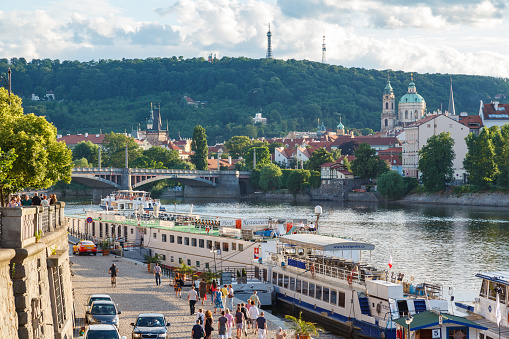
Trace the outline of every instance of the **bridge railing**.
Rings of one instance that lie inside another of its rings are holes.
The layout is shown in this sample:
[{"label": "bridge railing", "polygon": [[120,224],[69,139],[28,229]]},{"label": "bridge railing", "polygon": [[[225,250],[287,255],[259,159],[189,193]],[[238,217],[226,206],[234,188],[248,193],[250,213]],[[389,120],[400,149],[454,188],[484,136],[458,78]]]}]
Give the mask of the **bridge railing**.
[{"label": "bridge railing", "polygon": [[[190,170],[168,169],[151,169],[135,168],[131,168],[130,171],[131,174],[167,174],[194,175],[205,176],[221,174],[226,175],[250,175],[250,171],[219,171],[197,170]],[[99,172],[112,173],[120,173],[124,170],[121,168],[97,168],[77,167],[73,169],[73,172],[82,173]]]}]

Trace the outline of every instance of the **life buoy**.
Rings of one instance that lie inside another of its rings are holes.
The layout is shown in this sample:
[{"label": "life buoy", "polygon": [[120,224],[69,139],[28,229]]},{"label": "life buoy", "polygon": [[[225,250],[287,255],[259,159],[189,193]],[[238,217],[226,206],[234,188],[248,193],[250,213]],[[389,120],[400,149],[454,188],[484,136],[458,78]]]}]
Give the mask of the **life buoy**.
[{"label": "life buoy", "polygon": [[378,303],[376,307],[376,311],[378,315],[379,314],[381,313],[381,307],[382,309],[381,304],[382,303]]},{"label": "life buoy", "polygon": [[209,233],[210,229],[211,228],[207,227],[206,228],[207,235]]},{"label": "life buoy", "polygon": [[313,276],[315,272],[315,268],[313,263],[310,267],[310,271]]},{"label": "life buoy", "polygon": [[349,285],[352,285],[353,279],[353,275],[351,274],[350,273],[347,277],[347,281]]}]

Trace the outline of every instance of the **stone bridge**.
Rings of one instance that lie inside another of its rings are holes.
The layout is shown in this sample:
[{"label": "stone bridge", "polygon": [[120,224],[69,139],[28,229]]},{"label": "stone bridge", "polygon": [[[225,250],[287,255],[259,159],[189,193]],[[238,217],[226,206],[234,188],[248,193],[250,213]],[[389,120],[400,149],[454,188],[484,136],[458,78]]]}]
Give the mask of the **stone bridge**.
[{"label": "stone bridge", "polygon": [[143,185],[162,180],[169,179],[185,185],[184,194],[185,197],[237,197],[244,193],[249,193],[249,180],[250,172],[228,171],[188,170],[166,169],[113,168],[74,168],[72,174],[72,180],[90,187],[94,189],[94,197],[99,194],[105,195],[110,191],[114,189],[136,189]]}]

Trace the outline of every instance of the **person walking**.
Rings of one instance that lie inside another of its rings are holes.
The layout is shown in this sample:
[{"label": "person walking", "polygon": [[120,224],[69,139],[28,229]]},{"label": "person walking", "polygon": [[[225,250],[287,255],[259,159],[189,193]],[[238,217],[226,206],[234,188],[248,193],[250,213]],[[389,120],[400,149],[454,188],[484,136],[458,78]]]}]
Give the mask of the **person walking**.
[{"label": "person walking", "polygon": [[201,279],[203,280],[199,283],[199,293],[202,305],[204,305],[204,304],[206,297],[206,284],[207,286],[205,279]]},{"label": "person walking", "polygon": [[228,326],[227,337],[228,339],[232,339],[232,334],[231,336],[232,329],[234,326],[234,318],[229,309],[227,307],[225,310],[225,316],[228,320]]},{"label": "person walking", "polygon": [[204,315],[203,310],[204,309],[200,308],[197,313],[197,319],[202,327],[203,329],[205,322],[205,313]]},{"label": "person walking", "polygon": [[219,317],[218,322],[218,330],[219,338],[222,339],[229,339],[227,338],[228,326],[228,320],[225,316],[225,310],[221,311],[221,317]]},{"label": "person walking", "polygon": [[266,339],[267,323],[267,321],[265,317],[264,316],[264,312],[262,311],[256,321],[258,333],[258,338],[261,339]]},{"label": "person walking", "polygon": [[212,314],[210,310],[207,310],[205,313],[205,324],[204,328],[205,332],[205,339],[211,339],[211,333],[213,330],[213,326],[212,328],[213,322]]},{"label": "person walking", "polygon": [[241,303],[241,311],[244,315],[245,324],[244,327],[244,332],[247,337],[247,331],[250,327],[251,322],[248,310],[246,307],[245,303]]},{"label": "person walking", "polygon": [[221,291],[216,291],[215,295],[214,304],[214,314],[215,314],[217,309],[219,309],[219,311],[224,308],[223,300]]},{"label": "person walking", "polygon": [[197,319],[194,326],[193,325],[191,336],[192,334],[192,339],[201,339],[203,333],[203,329],[201,325],[199,324],[199,320]]},{"label": "person walking", "polygon": [[251,302],[251,306],[249,309],[249,313],[251,321],[251,325],[253,332],[251,333],[255,334],[256,332],[257,327],[256,326],[256,322],[259,315],[259,311],[257,307],[256,308],[255,303],[252,299]]},{"label": "person walking", "polygon": [[57,199],[56,194],[50,194],[50,202],[49,200],[50,205],[54,205],[57,201]]},{"label": "person walking", "polygon": [[212,300],[211,304],[214,304],[216,298],[216,294],[218,291],[218,286],[216,280],[213,280],[211,286],[211,291],[212,295],[211,302]]},{"label": "person walking", "polygon": [[230,285],[229,283],[228,288],[227,304],[226,307],[227,307],[231,310],[233,310],[234,305],[234,290],[231,284]]},{"label": "person walking", "polygon": [[111,276],[111,282],[116,288],[116,278],[118,274],[119,269],[118,269],[114,263],[113,263],[109,270],[109,272]]},{"label": "person walking", "polygon": [[154,270],[154,275],[156,282],[156,286],[160,286],[161,284],[161,274],[162,270],[158,263],[156,263],[156,267],[155,265],[153,272]]},{"label": "person walking", "polygon": [[197,301],[198,295],[198,294],[195,289],[195,286],[192,286],[191,290],[188,293],[188,300],[190,307],[190,314],[193,315],[195,314],[195,305]]},{"label": "person walking", "polygon": [[228,290],[226,283],[221,289],[221,295],[224,309],[225,307],[226,309],[227,305]]},{"label": "person walking", "polygon": [[252,301],[254,301],[256,306],[258,307],[262,307],[261,306],[260,300],[257,294],[257,291],[254,291],[252,295],[251,295],[249,299]]},{"label": "person walking", "polygon": [[239,339],[241,338],[244,320],[245,319],[244,314],[241,310],[241,308],[242,307],[238,306],[235,315],[235,321],[237,333],[237,337],[235,338]]}]

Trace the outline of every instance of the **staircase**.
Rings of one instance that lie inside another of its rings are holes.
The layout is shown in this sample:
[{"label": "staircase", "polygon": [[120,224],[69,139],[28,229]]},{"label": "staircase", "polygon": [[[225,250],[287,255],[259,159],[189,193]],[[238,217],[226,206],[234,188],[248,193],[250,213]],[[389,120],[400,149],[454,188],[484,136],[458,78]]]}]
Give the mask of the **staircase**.
[{"label": "staircase", "polygon": [[367,297],[360,297],[358,298],[359,302],[361,311],[362,314],[366,315],[371,316],[371,314],[368,299]]},{"label": "staircase", "polygon": [[420,313],[426,311],[426,303],[424,299],[415,299],[414,301],[414,305],[415,311],[416,313]]}]

